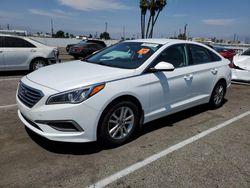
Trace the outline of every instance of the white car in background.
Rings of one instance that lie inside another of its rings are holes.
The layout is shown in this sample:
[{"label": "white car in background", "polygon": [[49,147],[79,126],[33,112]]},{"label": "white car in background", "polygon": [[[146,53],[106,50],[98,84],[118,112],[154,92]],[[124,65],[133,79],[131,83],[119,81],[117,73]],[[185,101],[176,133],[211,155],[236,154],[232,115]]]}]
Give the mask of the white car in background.
[{"label": "white car in background", "polygon": [[58,58],[58,51],[57,49],[53,47],[49,47],[41,43],[26,37],[14,36],[8,35],[4,35],[0,34],[0,71],[24,70],[29,70],[33,71],[44,66],[56,63],[58,61],[57,56]]},{"label": "white car in background", "polygon": [[212,107],[217,108],[221,106],[227,89],[231,81],[231,70],[228,61],[215,51],[204,45],[188,41],[164,39],[144,39],[139,40],[125,41],[111,46],[97,53],[82,61],[76,61],[48,66],[29,74],[21,79],[16,97],[19,117],[24,124],[32,131],[51,140],[70,142],[90,142],[98,139],[111,144],[121,144],[129,140],[141,123],[146,123],[156,119],[200,104],[209,103]]},{"label": "white car in background", "polygon": [[239,55],[234,56],[233,63],[231,66],[232,68],[232,79],[233,81],[237,81],[250,82],[250,48],[249,48],[241,54]]}]

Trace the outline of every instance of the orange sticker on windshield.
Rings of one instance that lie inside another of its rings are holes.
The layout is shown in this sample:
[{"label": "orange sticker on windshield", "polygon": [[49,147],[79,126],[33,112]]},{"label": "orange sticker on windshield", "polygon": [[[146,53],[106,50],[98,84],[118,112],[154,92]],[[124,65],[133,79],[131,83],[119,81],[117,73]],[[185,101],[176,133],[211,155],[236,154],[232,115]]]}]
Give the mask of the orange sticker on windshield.
[{"label": "orange sticker on windshield", "polygon": [[143,55],[147,54],[147,53],[151,50],[147,48],[143,48],[141,49],[136,53]]}]

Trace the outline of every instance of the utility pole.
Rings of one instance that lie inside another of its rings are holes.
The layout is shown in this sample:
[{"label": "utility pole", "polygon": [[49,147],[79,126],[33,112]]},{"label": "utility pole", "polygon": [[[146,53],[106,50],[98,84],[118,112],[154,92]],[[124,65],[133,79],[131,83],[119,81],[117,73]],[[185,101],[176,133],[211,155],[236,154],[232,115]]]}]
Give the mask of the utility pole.
[{"label": "utility pole", "polygon": [[234,34],[234,38],[233,41],[235,44],[236,40],[236,34]]},{"label": "utility pole", "polygon": [[53,25],[53,21],[51,17],[51,35],[52,39],[54,35]]},{"label": "utility pole", "polygon": [[108,24],[109,23],[105,22],[105,31],[107,34],[107,30]]},{"label": "utility pole", "polygon": [[125,26],[123,26],[123,38],[125,41]]}]

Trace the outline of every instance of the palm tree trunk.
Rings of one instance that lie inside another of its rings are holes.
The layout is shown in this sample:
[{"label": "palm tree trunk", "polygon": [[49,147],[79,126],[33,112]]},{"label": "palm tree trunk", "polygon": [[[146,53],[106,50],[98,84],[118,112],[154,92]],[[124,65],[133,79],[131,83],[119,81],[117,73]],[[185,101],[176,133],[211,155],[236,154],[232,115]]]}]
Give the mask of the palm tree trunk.
[{"label": "palm tree trunk", "polygon": [[143,21],[143,15],[141,11],[141,38],[143,39],[144,38],[144,34]]},{"label": "palm tree trunk", "polygon": [[161,11],[162,10],[158,10],[156,17],[153,21],[152,27],[150,33],[151,39],[153,36],[153,30],[156,22],[158,18],[159,14]]},{"label": "palm tree trunk", "polygon": [[153,31],[154,25],[154,15],[152,15],[151,26],[151,30],[149,34],[149,38],[152,38]]},{"label": "palm tree trunk", "polygon": [[150,14],[147,27],[146,36],[146,38],[150,37],[149,36],[148,37],[150,25],[152,17]]}]

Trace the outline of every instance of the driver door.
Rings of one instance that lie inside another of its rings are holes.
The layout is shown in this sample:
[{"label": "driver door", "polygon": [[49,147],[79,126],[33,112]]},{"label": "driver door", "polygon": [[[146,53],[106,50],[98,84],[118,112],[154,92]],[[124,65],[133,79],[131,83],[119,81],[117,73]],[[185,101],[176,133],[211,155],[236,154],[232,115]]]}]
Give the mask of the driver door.
[{"label": "driver door", "polygon": [[178,111],[183,109],[187,107],[189,102],[188,101],[192,94],[191,90],[192,80],[192,74],[191,69],[187,69],[186,66],[188,65],[187,50],[185,44],[179,44],[168,47],[162,52],[153,63],[152,67],[158,63],[162,61],[170,63],[174,65],[175,69],[174,71],[168,71],[170,72],[162,71],[153,73],[149,73],[150,75],[150,94],[149,98],[150,102],[151,112],[147,118],[151,120],[161,117],[170,113]]}]

